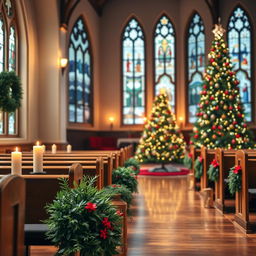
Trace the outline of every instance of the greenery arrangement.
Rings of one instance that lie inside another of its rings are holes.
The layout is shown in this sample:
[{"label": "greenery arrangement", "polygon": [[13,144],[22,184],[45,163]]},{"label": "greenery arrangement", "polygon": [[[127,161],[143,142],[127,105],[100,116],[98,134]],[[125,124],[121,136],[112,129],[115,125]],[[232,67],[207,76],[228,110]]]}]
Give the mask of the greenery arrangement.
[{"label": "greenery arrangement", "polygon": [[127,203],[127,208],[129,209],[130,206],[133,198],[131,191],[124,185],[114,184],[111,185],[104,188],[105,192],[111,196],[118,194],[122,195],[121,196],[121,199]]},{"label": "greenery arrangement", "polygon": [[189,154],[185,154],[184,158],[183,163],[188,169],[192,169],[192,155],[190,152]]},{"label": "greenery arrangement", "polygon": [[5,71],[0,73],[0,108],[2,111],[9,112],[13,112],[21,106],[21,102],[23,91],[22,93],[22,88],[20,79],[16,74],[14,71],[6,72]]},{"label": "greenery arrangement", "polygon": [[242,178],[242,171],[241,166],[235,166],[230,169],[228,179],[228,186],[229,190],[232,195],[241,190]]},{"label": "greenery arrangement", "polygon": [[159,95],[157,95],[154,101],[152,110],[151,115],[144,127],[144,130],[137,149],[135,157],[139,162],[148,163],[160,163],[164,164],[177,161],[183,160],[185,147],[185,142],[182,133],[177,125],[175,116],[171,110],[169,103],[169,99],[166,92],[162,91]]},{"label": "greenery arrangement", "polygon": [[131,192],[131,193],[136,192],[137,192],[137,189],[138,183],[135,177],[135,174],[132,169],[124,167],[118,167],[117,169],[112,172],[112,180],[113,184],[125,185]]},{"label": "greenery arrangement", "polygon": [[48,237],[58,249],[56,255],[68,255],[80,251],[81,256],[101,256],[103,255],[110,256],[117,254],[116,247],[121,245],[121,216],[114,206],[111,206],[110,197],[104,190],[99,191],[94,186],[95,178],[85,178],[78,187],[74,189],[69,188],[67,181],[63,180],[61,181],[62,185],[61,191],[57,194],[56,198],[51,204],[46,207],[48,213],[50,217],[46,222],[49,226]]},{"label": "greenery arrangement", "polygon": [[218,180],[219,174],[219,164],[217,160],[215,158],[211,163],[209,168],[207,172],[209,180],[210,180],[214,182],[216,182]]},{"label": "greenery arrangement", "polygon": [[255,146],[254,140],[252,134],[249,130],[245,120],[245,116],[243,104],[242,104],[240,95],[239,82],[233,69],[227,46],[224,40],[224,30],[221,25],[215,25],[215,29],[213,30],[214,36],[210,52],[208,55],[209,61],[204,77],[198,110],[197,111],[197,120],[195,124],[192,140],[194,145],[199,148],[203,145],[209,148],[215,148],[219,147],[229,149],[251,148]]},{"label": "greenery arrangement", "polygon": [[138,175],[140,171],[140,165],[138,161],[134,158],[129,158],[129,159],[125,161],[124,166],[124,167],[128,168],[126,167],[129,167],[134,171],[136,175]]},{"label": "greenery arrangement", "polygon": [[203,165],[202,161],[203,163],[203,159],[200,155],[195,161],[194,165],[195,177],[195,178],[200,179],[202,177],[203,171]]}]

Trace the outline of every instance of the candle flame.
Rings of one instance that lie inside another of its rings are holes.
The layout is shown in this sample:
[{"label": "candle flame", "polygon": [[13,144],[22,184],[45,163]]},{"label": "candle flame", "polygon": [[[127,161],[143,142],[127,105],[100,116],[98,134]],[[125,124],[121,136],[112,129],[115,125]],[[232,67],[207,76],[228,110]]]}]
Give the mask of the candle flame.
[{"label": "candle flame", "polygon": [[16,152],[18,152],[18,147],[16,147]]},{"label": "candle flame", "polygon": [[38,142],[37,140],[36,145],[39,146],[40,144],[39,140]]}]

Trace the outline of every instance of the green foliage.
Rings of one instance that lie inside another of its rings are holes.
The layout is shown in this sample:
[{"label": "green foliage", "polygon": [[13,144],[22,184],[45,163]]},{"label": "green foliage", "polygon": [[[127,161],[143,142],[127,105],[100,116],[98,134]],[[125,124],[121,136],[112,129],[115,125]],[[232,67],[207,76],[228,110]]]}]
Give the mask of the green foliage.
[{"label": "green foliage", "polygon": [[137,192],[137,189],[138,183],[135,177],[135,175],[131,168],[119,167],[117,169],[112,172],[112,180],[113,184],[117,184],[124,185],[133,193],[133,192]]},{"label": "green foliage", "polygon": [[6,71],[0,73],[0,108],[2,111],[9,112],[13,112],[21,106],[21,102],[23,91],[22,93],[22,88],[20,78],[18,77],[14,71],[8,72],[4,72]]},{"label": "green foliage", "polygon": [[167,163],[175,161],[178,161],[184,157],[185,144],[182,133],[180,131],[176,123],[175,115],[173,114],[169,105],[169,101],[168,97],[166,93],[162,93],[157,95],[153,104],[151,116],[147,121],[145,125],[143,133],[136,151],[135,159],[140,162],[147,163]]},{"label": "green foliage", "polygon": [[219,168],[214,166],[211,164],[209,167],[209,168],[207,172],[209,180],[214,181],[212,182],[216,182],[218,180],[219,174]]},{"label": "green foliage", "polygon": [[202,89],[201,93],[199,106],[197,112],[197,120],[193,130],[192,141],[195,146],[199,148],[204,145],[208,148],[217,148],[219,147],[229,149],[251,148],[255,146],[254,140],[252,134],[248,129],[245,119],[244,108],[240,98],[239,82],[233,69],[228,50],[222,34],[216,34],[209,54],[209,61],[202,85]]},{"label": "green foliage", "polygon": [[200,179],[202,177],[203,173],[203,167],[202,160],[199,156],[195,161],[194,166],[195,178]]},{"label": "green foliage", "polygon": [[133,197],[131,192],[125,185],[113,184],[104,188],[104,191],[111,196],[113,196],[117,194],[119,194],[121,195],[121,199],[127,203],[127,208],[129,209],[132,202]]},{"label": "green foliage", "polygon": [[110,196],[103,191],[98,191],[94,186],[95,178],[92,179],[85,177],[80,186],[74,189],[69,189],[67,181],[62,181],[61,191],[57,194],[56,198],[51,204],[46,207],[47,211],[50,216],[46,222],[49,228],[47,235],[54,245],[58,247],[58,251],[55,255],[68,255],[78,251],[84,256],[88,255],[93,256],[100,256],[104,255],[109,256],[116,254],[116,247],[121,244],[121,219],[115,207],[111,205]]},{"label": "green foliage", "polygon": [[242,182],[242,178],[241,167],[239,166],[235,166],[230,169],[228,177],[228,186],[229,190],[232,195],[241,190]]},{"label": "green foliage", "polygon": [[125,161],[124,165],[125,167],[129,167],[134,171],[136,175],[138,175],[140,171],[140,165],[138,161],[134,158],[129,158],[129,159]]},{"label": "green foliage", "polygon": [[192,169],[192,158],[190,154],[185,154],[183,161],[183,163],[188,169]]}]

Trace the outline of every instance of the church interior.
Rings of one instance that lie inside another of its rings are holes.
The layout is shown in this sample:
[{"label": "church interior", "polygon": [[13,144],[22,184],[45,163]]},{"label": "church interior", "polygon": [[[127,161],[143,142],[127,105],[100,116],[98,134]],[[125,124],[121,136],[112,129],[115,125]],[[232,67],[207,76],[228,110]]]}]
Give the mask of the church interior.
[{"label": "church interior", "polygon": [[221,256],[228,255],[247,256],[256,255],[256,111],[255,96],[256,2],[249,0],[15,0],[0,0],[0,256],[51,256],[55,255],[90,256],[153,256],[157,255],[170,256]]}]

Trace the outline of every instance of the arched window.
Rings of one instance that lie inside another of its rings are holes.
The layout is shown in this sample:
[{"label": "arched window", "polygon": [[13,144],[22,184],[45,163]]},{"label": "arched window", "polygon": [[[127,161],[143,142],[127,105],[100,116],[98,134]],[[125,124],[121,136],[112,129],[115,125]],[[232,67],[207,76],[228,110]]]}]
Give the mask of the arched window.
[{"label": "arched window", "polygon": [[237,72],[236,76],[240,82],[239,86],[240,90],[241,99],[244,105],[245,111],[245,117],[247,121],[252,121],[252,98],[251,83],[252,73],[251,69],[252,63],[252,57],[251,34],[251,24],[248,16],[244,10],[240,7],[237,7],[233,12],[229,19],[228,26],[228,33],[227,31],[229,49],[232,63],[235,71]]},{"label": "arched window", "polygon": [[160,91],[163,87],[168,94],[171,106],[173,111],[175,111],[175,98],[176,92],[175,85],[176,81],[175,76],[176,78],[175,67],[175,33],[174,28],[169,18],[164,14],[159,20],[156,25],[154,36],[154,61],[155,67],[154,71],[154,75],[155,95],[159,94]]},{"label": "arched window", "polygon": [[139,23],[135,18],[131,18],[126,26],[123,31],[122,38],[122,123],[125,125],[132,125],[143,124],[145,113],[145,51],[144,34],[142,29]]},{"label": "arched window", "polygon": [[92,124],[93,119],[92,114],[92,60],[91,53],[90,42],[86,28],[85,24],[82,18],[79,18],[75,24],[70,35],[69,50],[69,119],[68,119],[70,123],[83,123]]},{"label": "arched window", "polygon": [[203,74],[205,70],[205,38],[204,25],[202,20],[200,16],[196,12],[193,16],[189,24],[187,35],[187,77],[188,91],[187,89],[188,97],[188,119],[189,123],[194,123],[196,120],[197,103],[198,104],[200,100],[200,93],[202,85],[203,78]]},{"label": "arched window", "polygon": [[[17,51],[18,47],[17,42],[17,25],[16,23],[17,19],[14,5],[15,1],[11,0],[4,0],[0,8],[0,72],[5,71],[17,71]],[[7,113],[0,111],[0,137],[17,136],[18,134],[18,110],[15,112]]]}]

